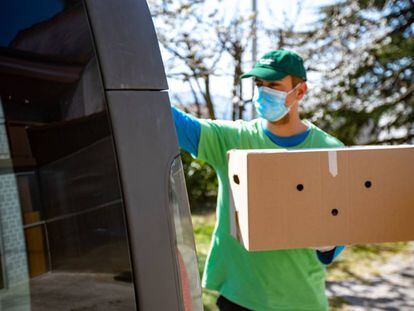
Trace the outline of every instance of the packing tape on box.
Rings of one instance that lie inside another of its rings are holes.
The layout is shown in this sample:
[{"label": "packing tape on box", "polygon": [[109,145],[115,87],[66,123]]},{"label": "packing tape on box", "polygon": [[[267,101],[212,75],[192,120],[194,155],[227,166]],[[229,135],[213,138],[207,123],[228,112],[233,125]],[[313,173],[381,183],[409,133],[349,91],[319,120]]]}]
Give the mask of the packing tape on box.
[{"label": "packing tape on box", "polygon": [[337,157],[337,152],[335,151],[328,151],[328,160],[329,170],[330,174],[334,177],[337,176],[338,172]]}]

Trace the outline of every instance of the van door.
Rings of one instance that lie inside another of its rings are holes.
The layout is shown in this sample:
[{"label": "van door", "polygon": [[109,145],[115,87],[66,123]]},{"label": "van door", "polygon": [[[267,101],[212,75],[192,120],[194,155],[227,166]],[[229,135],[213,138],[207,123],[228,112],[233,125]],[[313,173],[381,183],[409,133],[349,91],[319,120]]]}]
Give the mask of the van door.
[{"label": "van door", "polygon": [[[145,1],[115,1],[43,0],[35,1],[1,1],[0,9],[0,310],[202,310],[201,291],[187,197],[171,115],[164,71],[149,11]],[[125,69],[126,58],[116,53],[131,54],[133,50],[139,65],[129,62],[130,70]],[[126,12],[142,24],[132,32],[131,20],[125,20]],[[133,32],[148,41],[137,45]],[[101,27],[103,20],[111,26],[111,32]],[[115,41],[114,36],[130,40]]]}]

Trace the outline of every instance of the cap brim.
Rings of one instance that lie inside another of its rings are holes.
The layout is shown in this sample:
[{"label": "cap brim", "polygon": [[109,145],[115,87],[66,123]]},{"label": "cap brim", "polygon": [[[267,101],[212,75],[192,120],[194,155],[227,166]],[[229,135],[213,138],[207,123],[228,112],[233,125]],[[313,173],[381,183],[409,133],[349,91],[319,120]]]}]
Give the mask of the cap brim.
[{"label": "cap brim", "polygon": [[272,69],[265,68],[261,67],[263,68],[254,68],[250,71],[240,76],[241,80],[242,79],[250,77],[257,77],[264,80],[271,81],[281,80],[282,79],[288,75],[287,73],[279,71]]}]

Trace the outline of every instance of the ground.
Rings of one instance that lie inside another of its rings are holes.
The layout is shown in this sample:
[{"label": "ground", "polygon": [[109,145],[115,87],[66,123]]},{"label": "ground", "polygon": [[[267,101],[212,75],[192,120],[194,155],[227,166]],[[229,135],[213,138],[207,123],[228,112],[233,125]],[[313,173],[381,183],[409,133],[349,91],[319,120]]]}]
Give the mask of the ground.
[{"label": "ground", "polygon": [[[327,293],[330,304],[330,309],[336,311],[353,310],[414,310],[414,243],[389,243],[370,245],[356,245],[346,248],[339,256],[336,261],[327,268]],[[192,216],[199,262],[199,270],[201,277],[215,222],[214,210],[196,211]],[[215,303],[217,293],[203,289],[203,300],[205,311],[217,310]]]},{"label": "ground", "polygon": [[134,288],[132,282],[117,280],[120,275],[105,273],[85,273],[56,271],[45,273],[30,280],[30,292],[28,287],[17,288],[13,288],[13,292],[6,291],[8,297],[0,297],[0,310],[4,309],[8,311],[48,311],[52,310],[67,311],[96,311],[103,310],[107,311],[126,310],[136,310]]}]

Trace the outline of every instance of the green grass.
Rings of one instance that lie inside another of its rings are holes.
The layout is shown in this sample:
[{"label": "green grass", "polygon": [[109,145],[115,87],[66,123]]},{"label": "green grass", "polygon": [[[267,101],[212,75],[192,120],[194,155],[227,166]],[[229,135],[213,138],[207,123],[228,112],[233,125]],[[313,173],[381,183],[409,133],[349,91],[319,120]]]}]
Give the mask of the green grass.
[{"label": "green grass", "polygon": [[[210,245],[211,240],[211,236],[213,232],[215,223],[215,215],[214,210],[209,209],[202,211],[198,210],[197,213],[193,213],[192,217],[193,225],[193,229],[195,234],[196,248],[197,250],[200,279],[201,279],[206,259]],[[203,303],[205,311],[214,311],[218,310],[218,309],[215,303],[218,296],[218,292],[203,289]]]},{"label": "green grass", "polygon": [[[410,251],[410,245],[405,242],[398,243],[389,243],[375,244],[355,245],[347,247],[327,269],[327,281],[357,280],[363,283],[369,283],[367,276],[374,276],[380,273],[381,264],[386,263],[389,258],[396,254],[411,255]],[[207,209],[198,209],[193,212],[192,219],[198,256],[200,279],[201,279],[204,266],[210,245],[211,237],[215,224],[215,213],[213,209],[209,208]],[[207,290],[203,288],[203,302],[205,311],[217,311],[218,309],[215,304],[218,294],[217,292]],[[346,301],[340,297],[333,297],[329,299],[330,306],[330,310],[339,311],[348,310]]]}]

